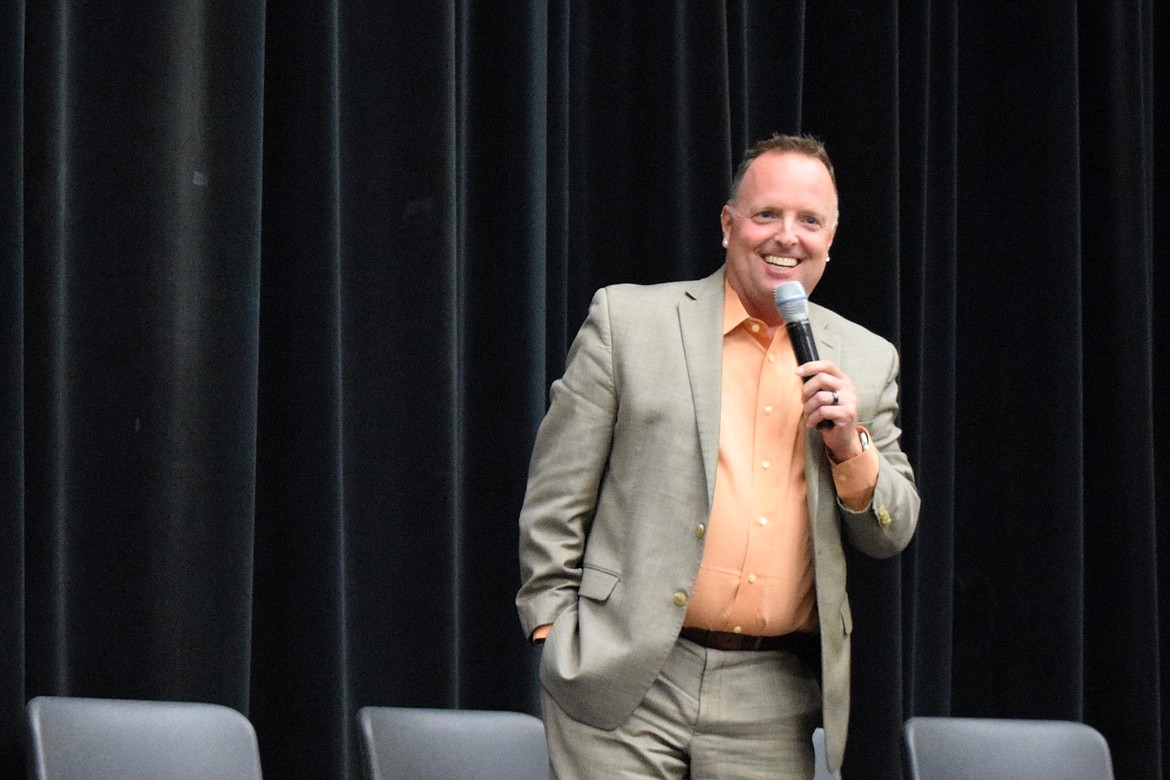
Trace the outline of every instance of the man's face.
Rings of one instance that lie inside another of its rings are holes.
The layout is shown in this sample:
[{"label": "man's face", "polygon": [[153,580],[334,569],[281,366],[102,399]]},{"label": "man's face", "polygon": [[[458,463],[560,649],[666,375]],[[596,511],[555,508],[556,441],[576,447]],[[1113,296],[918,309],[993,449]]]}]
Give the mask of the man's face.
[{"label": "man's face", "polygon": [[738,295],[748,313],[772,325],[781,324],[773,299],[773,291],[781,282],[797,280],[809,295],[822,276],[836,228],[837,197],[830,174],[821,161],[803,154],[768,152],[755,159],[745,173],[733,202],[722,209],[721,220],[727,247],[726,272],[729,284]]}]

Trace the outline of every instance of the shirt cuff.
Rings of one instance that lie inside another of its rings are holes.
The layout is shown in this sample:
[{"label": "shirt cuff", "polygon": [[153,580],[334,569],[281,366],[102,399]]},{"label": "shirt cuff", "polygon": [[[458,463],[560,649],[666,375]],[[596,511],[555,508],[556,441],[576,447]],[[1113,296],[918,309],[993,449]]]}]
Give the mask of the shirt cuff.
[{"label": "shirt cuff", "polygon": [[838,497],[842,504],[852,511],[857,512],[863,511],[871,502],[876,485],[880,464],[876,447],[871,446],[851,459],[838,463],[830,462],[834,483]]}]

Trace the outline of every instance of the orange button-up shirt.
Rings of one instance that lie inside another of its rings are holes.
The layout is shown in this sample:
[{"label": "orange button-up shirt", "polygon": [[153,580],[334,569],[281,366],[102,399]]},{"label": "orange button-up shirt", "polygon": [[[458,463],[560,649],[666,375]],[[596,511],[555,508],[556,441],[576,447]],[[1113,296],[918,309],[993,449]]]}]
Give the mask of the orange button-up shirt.
[{"label": "orange button-up shirt", "polygon": [[[807,505],[800,377],[795,374],[796,358],[785,328],[781,327],[770,337],[766,323],[749,316],[734,291],[725,284],[721,417],[717,474],[703,557],[685,618],[685,625],[755,635],[772,635],[817,630],[810,522]],[[869,502],[876,479],[877,458],[872,451],[833,468],[839,491],[843,483],[857,486],[841,499],[862,508]]]}]

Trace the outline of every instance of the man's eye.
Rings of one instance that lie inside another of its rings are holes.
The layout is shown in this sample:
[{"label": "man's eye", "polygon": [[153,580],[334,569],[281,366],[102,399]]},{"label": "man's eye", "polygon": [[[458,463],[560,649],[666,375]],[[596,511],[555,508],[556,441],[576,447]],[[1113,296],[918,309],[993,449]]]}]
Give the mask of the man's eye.
[{"label": "man's eye", "polygon": [[754,221],[761,224],[768,224],[774,222],[777,218],[776,212],[772,210],[763,210],[756,213],[753,217]]}]

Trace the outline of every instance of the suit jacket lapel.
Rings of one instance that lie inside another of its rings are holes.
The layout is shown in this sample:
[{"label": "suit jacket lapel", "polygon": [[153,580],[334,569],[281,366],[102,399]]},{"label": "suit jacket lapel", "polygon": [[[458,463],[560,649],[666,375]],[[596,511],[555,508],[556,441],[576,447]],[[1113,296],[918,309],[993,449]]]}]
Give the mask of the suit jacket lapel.
[{"label": "suit jacket lapel", "polygon": [[841,340],[838,333],[828,328],[820,307],[810,303],[809,312],[809,318],[820,358],[839,363],[841,346]]},{"label": "suit jacket lapel", "polygon": [[717,272],[688,286],[685,294],[678,307],[681,336],[695,412],[700,451],[704,464],[709,504],[712,500],[717,466],[721,404],[723,288],[724,276],[722,266]]}]

